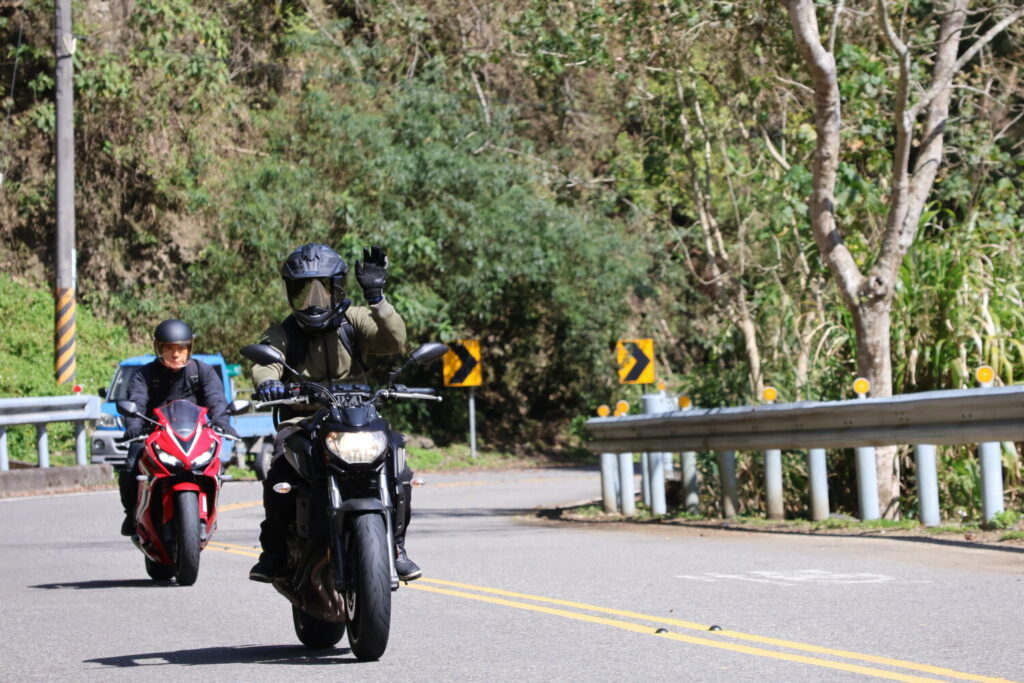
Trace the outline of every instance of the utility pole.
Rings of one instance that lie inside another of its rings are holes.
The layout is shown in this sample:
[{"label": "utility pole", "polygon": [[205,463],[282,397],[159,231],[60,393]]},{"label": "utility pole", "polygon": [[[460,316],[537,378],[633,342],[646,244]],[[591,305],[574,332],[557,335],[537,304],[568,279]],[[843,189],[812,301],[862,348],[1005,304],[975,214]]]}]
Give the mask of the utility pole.
[{"label": "utility pole", "polygon": [[56,212],[55,355],[55,377],[58,384],[74,382],[76,373],[76,308],[74,169],[73,94],[73,55],[75,48],[71,17],[71,0],[56,0],[55,45],[56,71],[55,103],[56,115]]}]

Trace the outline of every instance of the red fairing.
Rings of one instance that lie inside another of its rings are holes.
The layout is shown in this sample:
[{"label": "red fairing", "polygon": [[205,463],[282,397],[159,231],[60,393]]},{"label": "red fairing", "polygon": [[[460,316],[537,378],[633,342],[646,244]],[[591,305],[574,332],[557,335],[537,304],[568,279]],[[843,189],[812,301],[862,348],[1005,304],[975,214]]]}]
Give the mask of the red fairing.
[{"label": "red fairing", "polygon": [[179,526],[174,521],[177,513],[176,498],[184,492],[196,492],[200,528],[200,548],[205,547],[215,528],[217,503],[219,499],[222,439],[208,422],[207,409],[186,400],[176,400],[157,408],[154,412],[158,425],[146,440],[139,468],[146,481],[140,479],[136,512],[136,544],[151,561],[168,566],[175,562],[175,535]]}]

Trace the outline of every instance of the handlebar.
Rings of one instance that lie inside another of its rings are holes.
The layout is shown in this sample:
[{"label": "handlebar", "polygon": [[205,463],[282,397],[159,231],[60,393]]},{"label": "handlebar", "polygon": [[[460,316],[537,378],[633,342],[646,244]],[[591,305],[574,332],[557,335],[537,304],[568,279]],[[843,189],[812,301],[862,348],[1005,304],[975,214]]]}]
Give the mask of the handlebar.
[{"label": "handlebar", "polygon": [[[437,396],[435,388],[423,387],[407,387],[403,385],[398,385],[393,388],[379,389],[368,402],[376,402],[378,398],[393,399],[412,399],[442,401],[441,397]],[[308,386],[289,384],[285,390],[292,395],[286,398],[263,402],[255,401],[252,408],[258,410],[268,406],[277,406],[303,404],[308,404],[314,401],[318,392],[309,391]],[[329,386],[318,385],[325,391],[330,391]],[[365,391],[352,391],[353,393],[367,395]],[[297,392],[303,392],[297,396]]]},{"label": "handlebar", "polygon": [[443,400],[442,397],[431,394],[429,394],[414,392],[410,390],[409,392],[389,391],[383,395],[388,398],[395,398],[418,399],[438,401],[439,402]]}]

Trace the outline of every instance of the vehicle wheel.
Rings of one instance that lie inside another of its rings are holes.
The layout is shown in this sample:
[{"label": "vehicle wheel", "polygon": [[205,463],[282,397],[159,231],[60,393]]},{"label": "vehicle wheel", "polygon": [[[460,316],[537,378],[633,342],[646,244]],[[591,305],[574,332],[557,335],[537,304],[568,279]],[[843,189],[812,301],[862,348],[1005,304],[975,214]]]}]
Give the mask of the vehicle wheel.
[{"label": "vehicle wheel", "polygon": [[353,578],[353,588],[345,593],[346,617],[349,631],[348,638],[352,652],[360,661],[377,660],[384,653],[389,638],[391,603],[390,570],[385,522],[380,514],[360,514],[353,519],[346,556],[349,560]]},{"label": "vehicle wheel", "polygon": [[156,581],[168,581],[175,577],[175,569],[174,565],[166,565],[155,562],[147,557],[145,560],[146,571],[150,578]]},{"label": "vehicle wheel", "polygon": [[194,584],[197,578],[199,569],[200,539],[200,523],[198,507],[198,494],[194,491],[183,491],[178,493],[175,501],[176,507],[177,537],[176,578],[179,585],[185,586]]},{"label": "vehicle wheel", "polygon": [[346,627],[345,622],[328,622],[312,617],[293,605],[292,609],[294,629],[299,640],[306,646],[313,649],[324,649],[333,647],[344,636]]},{"label": "vehicle wheel", "polygon": [[261,481],[265,479],[272,463],[273,455],[273,442],[269,441],[264,443],[254,457],[253,468],[256,474],[257,478]]}]

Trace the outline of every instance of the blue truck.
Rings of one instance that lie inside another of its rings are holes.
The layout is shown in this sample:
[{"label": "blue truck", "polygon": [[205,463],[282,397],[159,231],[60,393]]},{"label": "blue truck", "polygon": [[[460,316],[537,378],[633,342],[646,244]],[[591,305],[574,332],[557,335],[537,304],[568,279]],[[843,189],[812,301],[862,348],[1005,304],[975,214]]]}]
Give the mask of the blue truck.
[{"label": "blue truck", "polygon": [[[115,440],[122,436],[124,427],[122,419],[116,410],[116,401],[126,399],[129,382],[134,373],[142,366],[154,360],[154,355],[142,355],[124,359],[118,366],[108,387],[99,389],[99,395],[104,401],[101,407],[101,415],[90,438],[91,463],[122,465],[127,454],[127,448]],[[271,412],[258,412],[229,417],[241,440],[236,442],[233,452],[224,452],[221,457],[226,462],[234,458],[239,466],[250,463],[260,480],[264,478],[272,458],[274,436],[276,432]],[[195,357],[210,365],[222,380],[226,398],[230,402],[237,397],[233,378],[239,374],[239,366],[226,363],[222,355],[218,354],[195,354]]]}]

